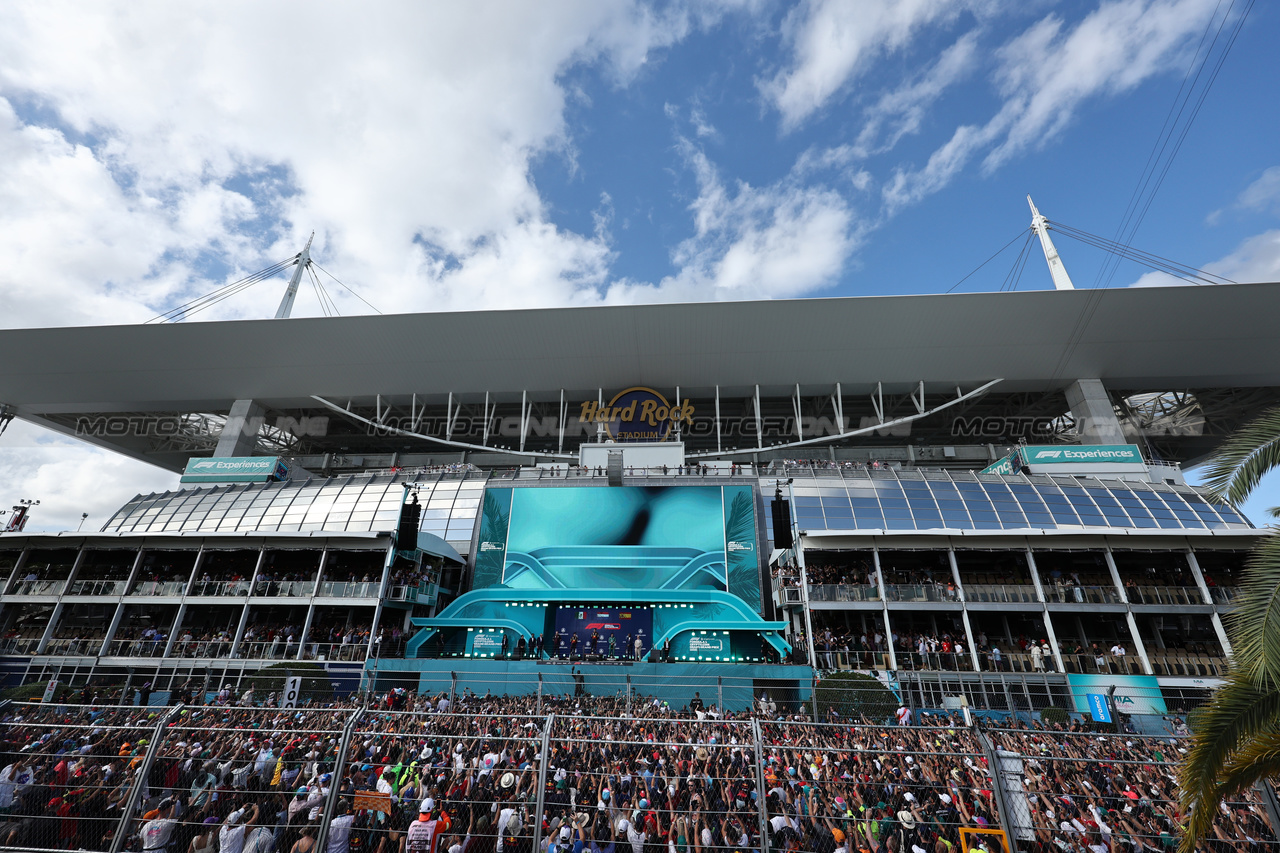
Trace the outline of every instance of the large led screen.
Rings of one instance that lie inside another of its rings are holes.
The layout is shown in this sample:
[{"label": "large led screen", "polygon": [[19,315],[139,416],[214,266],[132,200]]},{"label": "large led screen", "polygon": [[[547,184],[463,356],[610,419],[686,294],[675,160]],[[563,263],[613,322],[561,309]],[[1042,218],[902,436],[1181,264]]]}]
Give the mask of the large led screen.
[{"label": "large led screen", "polygon": [[748,485],[718,487],[684,486],[607,488],[578,487],[491,489],[486,491],[472,587],[502,586],[513,589],[595,589],[616,590],[671,589],[712,589],[732,592],[757,611],[760,603],[753,492]]}]

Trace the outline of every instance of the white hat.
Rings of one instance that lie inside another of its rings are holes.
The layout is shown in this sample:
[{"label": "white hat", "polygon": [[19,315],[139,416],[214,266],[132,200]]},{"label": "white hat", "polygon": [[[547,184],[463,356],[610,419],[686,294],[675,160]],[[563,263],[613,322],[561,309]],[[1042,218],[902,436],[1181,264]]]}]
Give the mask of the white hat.
[{"label": "white hat", "polygon": [[420,813],[429,813],[434,809],[435,805],[434,798],[428,797],[421,802],[420,809]]}]

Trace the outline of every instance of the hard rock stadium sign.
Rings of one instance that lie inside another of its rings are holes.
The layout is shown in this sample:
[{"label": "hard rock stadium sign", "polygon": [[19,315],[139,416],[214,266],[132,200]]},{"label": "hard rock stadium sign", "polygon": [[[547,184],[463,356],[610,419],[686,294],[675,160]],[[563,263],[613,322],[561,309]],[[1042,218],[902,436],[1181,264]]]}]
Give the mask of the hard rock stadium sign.
[{"label": "hard rock stadium sign", "polygon": [[603,424],[610,437],[618,440],[641,441],[660,441],[668,439],[677,424],[686,423],[692,426],[695,409],[689,401],[670,403],[661,393],[646,387],[633,387],[617,393],[606,406],[594,401],[583,402],[578,420],[582,424],[590,423]]}]

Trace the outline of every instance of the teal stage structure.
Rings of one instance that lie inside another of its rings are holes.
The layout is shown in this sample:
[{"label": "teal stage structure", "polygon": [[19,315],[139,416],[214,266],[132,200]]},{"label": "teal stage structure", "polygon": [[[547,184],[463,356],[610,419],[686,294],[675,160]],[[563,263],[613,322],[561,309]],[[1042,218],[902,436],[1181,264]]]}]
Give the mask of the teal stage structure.
[{"label": "teal stage structure", "polygon": [[811,711],[813,671],[809,666],[783,665],[676,663],[589,664],[581,665],[539,663],[530,661],[431,659],[397,659],[370,660],[366,665],[366,683],[380,690],[402,686],[415,688],[420,694],[431,695],[470,692],[534,697],[571,699],[577,695],[624,697],[630,691],[633,708],[645,701],[666,702],[672,710],[684,710],[696,691],[706,706],[716,703],[729,712],[743,711],[765,694],[781,712]]},{"label": "teal stage structure", "polygon": [[[406,657],[460,657],[469,660],[509,656],[523,645],[525,656],[547,658],[591,651],[600,659],[657,660],[654,649],[670,652],[670,658],[686,662],[763,663],[786,660],[792,649],[784,638],[786,623],[762,618],[760,565],[757,546],[757,495],[751,485],[720,486],[492,488],[485,491],[469,590],[435,616],[411,620],[420,630],[407,645]],[[634,654],[633,637],[641,643],[640,655]],[[535,650],[538,637],[543,639],[541,656]]]}]

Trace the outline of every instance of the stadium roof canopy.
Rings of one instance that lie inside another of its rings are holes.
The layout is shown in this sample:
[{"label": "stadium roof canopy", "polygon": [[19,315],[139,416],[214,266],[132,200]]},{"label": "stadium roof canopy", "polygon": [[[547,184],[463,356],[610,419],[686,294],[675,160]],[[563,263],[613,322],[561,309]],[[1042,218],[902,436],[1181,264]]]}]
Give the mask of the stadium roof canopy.
[{"label": "stadium roof canopy", "polygon": [[[631,386],[681,390],[681,395],[753,395],[829,394],[837,382],[846,394],[907,393],[923,381],[928,391],[968,390],[997,378],[1001,393],[1058,393],[1077,379],[1098,378],[1110,389],[1159,392],[1171,389],[1280,389],[1280,340],[1274,325],[1280,310],[1280,283],[1234,285],[840,298],[437,313],[0,331],[0,402],[20,418],[67,431],[68,417],[80,413],[227,412],[237,399],[251,399],[274,411],[320,411],[314,396],[356,407],[420,404],[492,400],[583,400]],[[96,442],[142,458],[139,447],[107,437]]]}]

